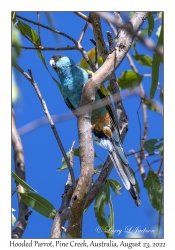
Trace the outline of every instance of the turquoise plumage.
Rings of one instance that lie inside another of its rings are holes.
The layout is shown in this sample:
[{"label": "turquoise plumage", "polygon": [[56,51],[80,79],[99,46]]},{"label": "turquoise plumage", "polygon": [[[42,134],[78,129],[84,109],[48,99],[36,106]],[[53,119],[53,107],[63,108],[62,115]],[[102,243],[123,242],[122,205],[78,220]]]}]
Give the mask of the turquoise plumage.
[{"label": "turquoise plumage", "polygon": [[[141,201],[138,193],[135,186],[136,182],[132,172],[129,166],[128,160],[124,152],[119,133],[117,122],[115,115],[113,111],[112,105],[108,105],[95,110],[92,113],[92,120],[91,120],[93,132],[99,145],[107,150],[116,169],[125,187],[130,193],[134,201],[137,206],[141,205]],[[85,70],[80,67],[71,59],[66,56],[60,55],[55,55],[50,59],[50,64],[58,74],[61,84],[62,94],[67,105],[71,110],[79,108],[80,103],[81,99],[81,95],[83,86],[88,80],[88,74]],[[105,97],[102,92],[98,90],[95,96],[96,101],[100,100]]]}]

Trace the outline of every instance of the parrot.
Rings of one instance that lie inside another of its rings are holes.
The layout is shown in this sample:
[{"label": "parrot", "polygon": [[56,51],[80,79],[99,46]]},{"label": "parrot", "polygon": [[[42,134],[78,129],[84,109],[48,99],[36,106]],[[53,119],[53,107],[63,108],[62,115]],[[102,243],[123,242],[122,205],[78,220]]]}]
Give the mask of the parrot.
[{"label": "parrot", "polygon": [[[141,200],[137,191],[136,186],[136,181],[123,148],[120,137],[120,134],[117,122],[117,118],[113,109],[112,102],[111,104],[104,106],[92,111],[91,121],[93,134],[94,132],[95,140],[98,145],[107,150],[114,165],[121,179],[124,186],[130,193],[136,205],[139,206],[141,205]],[[85,70],[76,64],[75,61],[66,56],[62,55],[54,55],[50,60],[50,64],[57,73],[61,83],[61,91],[65,102],[69,109],[74,110],[78,109],[80,105],[82,90],[84,86],[89,78],[89,73]],[[101,100],[107,96],[99,89],[96,93],[95,98],[95,102]]]}]

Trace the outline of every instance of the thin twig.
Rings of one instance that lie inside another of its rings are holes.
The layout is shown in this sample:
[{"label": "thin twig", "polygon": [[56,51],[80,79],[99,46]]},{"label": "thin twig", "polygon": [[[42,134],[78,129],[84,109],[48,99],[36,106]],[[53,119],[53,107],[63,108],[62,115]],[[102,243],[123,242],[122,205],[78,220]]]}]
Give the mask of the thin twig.
[{"label": "thin twig", "polygon": [[135,158],[138,165],[139,169],[143,182],[143,184],[146,178],[146,176],[144,168],[141,161],[140,156],[139,157],[136,153],[135,155],[135,151],[133,150],[129,150],[133,153],[134,153]]},{"label": "thin twig", "polygon": [[27,78],[32,84],[32,85],[34,88],[44,109],[44,113],[45,113],[51,126],[52,130],[54,134],[58,144],[68,167],[69,171],[71,175],[73,185],[74,189],[76,185],[75,183],[75,179],[73,170],[71,166],[68,158],[66,154],[65,150],[63,146],[60,138],[54,124],[49,112],[46,104],[44,100],[36,83],[33,78],[31,70],[28,70],[30,75],[30,80],[27,76]]},{"label": "thin twig", "polygon": [[86,21],[90,23],[90,21],[88,17],[84,14],[80,12],[74,12],[74,13]]},{"label": "thin twig", "polygon": [[140,153],[140,150],[136,151],[135,151],[129,154],[126,154],[126,156],[130,156],[135,154]]},{"label": "thin twig", "polygon": [[51,31],[63,36],[64,36],[70,40],[76,45],[77,45],[77,41],[68,35],[63,32],[58,31],[51,28],[47,26],[42,24],[29,19],[23,17],[19,15],[17,15],[15,16],[21,19],[26,21],[27,22],[33,23],[35,25],[40,26]]},{"label": "thin twig", "polygon": [[[93,72],[95,72],[97,70],[95,66],[89,57],[87,53],[82,46],[81,43],[78,42],[73,38],[63,32],[58,31],[51,28],[47,26],[40,23],[40,24],[32,20],[22,17],[18,15],[16,16],[21,19],[26,21],[27,22],[33,23],[34,25],[38,25],[42,27],[58,34],[64,36],[70,40],[75,44],[77,48],[81,53],[86,61],[90,66],[91,67]],[[38,48],[38,45],[37,46]]]},{"label": "thin twig", "polygon": [[44,109],[44,113],[45,113],[47,117],[52,130],[54,134],[61,151],[68,167],[71,175],[73,186],[75,189],[75,180],[74,173],[71,166],[68,158],[65,151],[61,141],[54,124],[49,112],[47,108],[47,106],[44,100],[36,83],[33,78],[31,70],[29,70],[30,77],[24,70],[23,70],[20,68],[17,69],[30,81],[36,92],[42,105]]},{"label": "thin twig", "polygon": [[[144,129],[143,136],[141,140],[141,150],[143,150],[143,147],[147,137],[148,133],[148,120],[146,106],[141,100],[142,110],[143,115]],[[132,69],[137,73],[138,73],[138,71],[129,53],[128,52],[126,56]],[[142,83],[139,84],[140,92],[140,96],[141,98],[145,95]],[[142,160],[144,156],[141,154],[140,153],[141,160]]]},{"label": "thin twig", "polygon": [[78,39],[78,43],[81,43],[85,33],[88,26],[88,22],[87,21],[80,35],[80,38]]},{"label": "thin twig", "polygon": [[[16,128],[15,115],[13,107],[12,109],[12,143],[14,151],[15,171],[18,176],[24,181],[25,181],[26,177],[24,158],[23,148],[21,140]],[[12,232],[12,238],[21,238],[25,230],[27,225],[27,221],[25,217],[28,213],[28,206],[22,201],[19,193],[24,193],[25,191],[23,187],[20,184],[16,183],[18,195],[17,194],[18,200],[18,210],[19,208],[18,215],[18,219],[14,229]]]},{"label": "thin twig", "polygon": [[[75,46],[60,47],[54,47],[56,48],[49,47],[45,47],[41,46],[37,47],[33,47],[19,46],[21,49],[32,50],[52,50],[57,51],[61,50],[59,51],[66,50],[77,50],[79,49]],[[12,47],[16,47],[17,46],[12,44]]]},{"label": "thin twig", "polygon": [[160,164],[157,171],[157,174],[159,174],[161,170],[163,163],[163,158],[162,156]]}]

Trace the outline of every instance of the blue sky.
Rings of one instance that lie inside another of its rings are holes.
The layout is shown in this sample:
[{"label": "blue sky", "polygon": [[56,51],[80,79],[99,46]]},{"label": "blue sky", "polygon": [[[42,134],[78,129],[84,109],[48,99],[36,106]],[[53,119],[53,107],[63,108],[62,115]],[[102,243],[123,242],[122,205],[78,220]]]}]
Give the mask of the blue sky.
[{"label": "blue sky", "polygon": [[[42,196],[50,201],[54,205],[55,209],[59,209],[61,202],[61,196],[64,191],[64,186],[67,180],[68,170],[58,172],[57,168],[61,166],[62,155],[49,125],[45,125],[21,137],[24,149],[25,162],[26,166],[26,181],[30,185]],[[139,172],[137,170],[136,175],[141,191],[140,195],[142,200],[142,204],[138,209],[131,198],[129,192],[123,188],[120,196],[116,196],[112,192],[112,199],[115,215],[115,230],[122,230],[121,235],[114,234],[114,238],[123,238],[131,236],[124,232],[126,227],[140,227],[140,229],[156,230],[158,222],[158,212],[152,208],[148,197],[147,190],[143,187],[143,183]],[[67,107],[56,84],[51,77],[39,58],[35,50],[21,50],[21,54],[17,62],[26,73],[28,69],[32,69],[33,76],[39,87],[51,115],[60,115],[69,112]],[[15,77],[17,83],[20,90],[20,96],[17,103],[14,105],[16,117],[17,129],[32,121],[44,117],[43,108],[30,82],[14,69]],[[124,106],[129,119],[128,132],[125,138],[124,143],[125,152],[128,154],[130,149],[139,150],[140,145],[139,136],[139,126],[137,112],[140,101],[139,97],[132,97],[123,100]],[[57,30],[62,31],[77,40],[86,22],[71,12],[53,12],[52,15],[54,19]],[[44,217],[37,212],[33,211],[26,229],[22,238],[49,238],[50,232],[52,227],[53,221]],[[77,122],[75,118],[64,122],[56,123],[56,127],[66,151],[66,153],[70,148],[75,139],[75,147],[78,148],[78,143]],[[105,238],[105,234],[96,232],[98,224],[94,214],[94,206],[92,204],[84,215],[83,224],[83,238]],[[163,137],[163,120],[161,115],[153,111],[147,110],[149,126],[148,139],[159,139]],[[57,41],[50,31],[41,28],[41,39],[43,47],[64,47],[73,45],[72,42],[60,35]],[[63,54],[68,56],[78,63],[83,58],[79,51],[42,51],[48,67],[53,76],[58,79],[56,74],[50,66],[49,61],[52,56],[56,54]],[[94,36],[91,27],[88,27],[82,43],[85,50],[89,51],[93,46],[90,40]],[[143,77],[143,83],[145,94],[149,96],[151,84],[151,77]],[[116,72],[117,79],[123,71],[130,69],[126,57]],[[36,12],[16,12],[21,16],[37,21],[37,17]],[[142,45],[137,45],[138,54],[146,54],[152,57],[153,53]],[[135,64],[140,74],[151,74],[151,68],[140,66],[136,61]],[[107,156],[107,152],[95,145],[95,153],[105,160]],[[78,178],[80,170],[79,158],[75,157],[74,169],[76,178]],[[129,156],[129,161],[130,165],[135,172],[138,167],[134,156]],[[111,29],[103,20],[102,25],[105,39],[107,40],[106,31]],[[41,23],[49,26],[45,14],[41,12]],[[31,46],[29,41],[21,36],[21,45],[26,46]],[[163,68],[161,64],[159,80],[161,86],[163,86]],[[12,196],[12,207],[17,210],[17,203],[16,195]],[[111,173],[110,178],[120,180],[114,168]],[[141,235],[144,238],[154,238],[156,234],[150,233],[146,233]],[[152,165],[153,170],[157,171],[159,163]],[[95,159],[94,166],[102,164],[98,159]],[[154,98],[160,102],[159,95],[159,90]],[[143,126],[141,108],[139,113],[141,122]],[[37,31],[37,26],[27,23],[33,28]],[[151,161],[159,157],[151,157],[147,159]],[[161,229],[159,237],[163,237],[163,229]],[[156,24],[154,31],[158,29],[158,20]],[[12,189],[16,185],[12,180]],[[151,38],[156,41],[154,33]],[[147,27],[147,20],[143,25]],[[12,162],[12,170],[14,170],[13,160]],[[144,170],[148,171],[147,166]],[[14,213],[17,217],[17,211]],[[108,215],[108,208],[106,212]]]}]

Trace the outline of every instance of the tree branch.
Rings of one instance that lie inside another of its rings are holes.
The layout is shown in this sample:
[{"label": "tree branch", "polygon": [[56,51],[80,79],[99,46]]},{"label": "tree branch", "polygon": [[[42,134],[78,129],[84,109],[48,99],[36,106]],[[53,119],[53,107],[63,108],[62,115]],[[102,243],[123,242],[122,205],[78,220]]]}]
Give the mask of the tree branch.
[{"label": "tree branch", "polygon": [[18,15],[15,16],[21,19],[26,21],[27,22],[33,23],[35,25],[40,26],[51,31],[63,36],[67,38],[73,42],[77,48],[81,53],[94,72],[97,70],[90,58],[89,59],[88,55],[82,46],[80,42],[78,42],[73,38],[63,32],[58,31],[51,28],[47,26],[40,23],[38,23],[32,20],[22,17]]},{"label": "tree branch", "polygon": [[134,150],[130,150],[130,153],[131,151],[134,155],[139,168],[140,173],[143,181],[143,185],[146,178],[144,167],[140,158],[141,157],[137,155]]},{"label": "tree branch", "polygon": [[[111,90],[113,95],[117,94],[118,96],[118,100],[113,102],[115,103],[114,104],[116,109],[121,136],[122,140],[124,140],[125,134],[126,136],[128,120],[126,114],[122,101],[118,84],[116,81],[116,76],[114,70],[110,78],[110,82]],[[93,27],[94,35],[96,42],[97,48],[103,59],[103,61],[105,61],[108,55],[108,51],[104,40],[102,31],[100,19],[99,15],[91,11],[90,16],[91,23]]]},{"label": "tree branch", "polygon": [[[49,47],[45,47],[41,46],[37,47],[33,47],[19,46],[21,49],[32,50],[51,50],[55,51],[70,50],[77,50],[79,49],[75,46],[60,47],[54,47],[56,48]],[[16,46],[12,44],[12,47],[16,47]]]},{"label": "tree branch", "polygon": [[[84,204],[86,197],[91,185],[93,172],[94,162],[94,150],[92,141],[91,122],[91,112],[85,112],[84,116],[78,116],[78,124],[79,138],[80,152],[81,170],[80,177],[78,182],[77,187],[73,195],[72,205],[70,211],[70,217],[67,232],[67,237],[80,238],[82,237],[82,220],[84,208]],[[122,40],[126,47],[125,51],[120,52],[116,60],[116,54],[115,50],[112,54],[109,54],[104,63],[93,75],[87,82],[84,86],[80,105],[81,106],[95,102],[95,93],[106,80],[110,77],[113,72],[119,65],[124,58],[131,45],[133,39],[129,32],[125,32],[119,42]],[[147,15],[142,12],[142,19],[135,23],[134,24],[135,19],[133,19],[133,22],[130,22],[131,29],[136,33],[142,24]],[[122,39],[125,38],[125,40]]]},{"label": "tree branch", "polygon": [[[15,171],[18,176],[23,180],[25,181],[25,169],[24,156],[22,143],[19,135],[16,128],[15,115],[13,107],[12,109],[12,143],[14,150],[14,151]],[[12,232],[12,238],[21,238],[26,228],[28,220],[26,216],[28,213],[28,207],[21,199],[20,194],[17,194],[18,200],[18,210],[19,208],[18,215],[18,220],[14,229]],[[24,193],[24,189],[20,184],[16,183],[17,188],[17,192],[22,193]]]},{"label": "tree branch", "polygon": [[[127,32],[131,32],[130,33],[133,37],[137,37],[137,39],[141,41],[145,46],[151,50],[155,51],[156,52],[161,56],[163,56],[163,46],[156,46],[153,41],[152,39],[148,38],[144,38],[139,34],[137,34],[137,31],[133,31],[129,29],[130,28],[123,24],[122,24],[120,19],[115,17],[110,14],[106,12],[97,12],[98,14],[109,22],[116,24],[117,27],[121,29],[125,29]],[[131,20],[136,26],[138,20],[138,23],[143,20],[147,17],[147,12],[135,12],[135,13]],[[146,16],[142,16],[142,13],[145,13]]]},{"label": "tree branch", "polygon": [[29,70],[29,72],[30,76],[19,67],[18,66],[18,70],[30,81],[36,92],[42,105],[44,109],[44,112],[46,115],[50,125],[55,137],[58,144],[65,160],[71,175],[72,181],[74,187],[75,189],[75,180],[74,173],[71,166],[68,158],[65,151],[61,141],[54,124],[49,112],[47,108],[47,106],[44,100],[36,83],[33,78],[31,70]]},{"label": "tree branch", "polygon": [[[72,194],[73,194],[72,181],[71,176],[69,171],[68,178],[68,179],[65,186],[65,190],[63,195],[62,196],[62,203],[59,209],[56,213],[56,214],[52,228],[50,238],[60,238],[62,237],[63,227],[65,223],[68,218],[69,217],[64,214],[69,215],[70,205]],[[72,168],[73,168],[74,162],[74,147],[75,141],[74,141],[71,148],[69,152],[70,154],[70,163]]]},{"label": "tree branch", "polygon": [[74,13],[86,21],[90,23],[90,21],[88,17],[84,14],[80,12],[74,12]]}]

